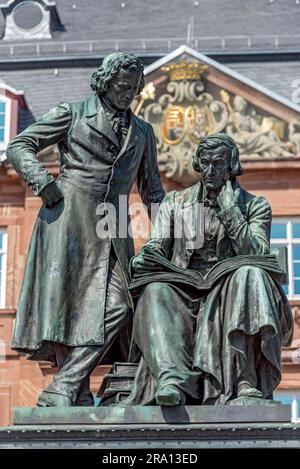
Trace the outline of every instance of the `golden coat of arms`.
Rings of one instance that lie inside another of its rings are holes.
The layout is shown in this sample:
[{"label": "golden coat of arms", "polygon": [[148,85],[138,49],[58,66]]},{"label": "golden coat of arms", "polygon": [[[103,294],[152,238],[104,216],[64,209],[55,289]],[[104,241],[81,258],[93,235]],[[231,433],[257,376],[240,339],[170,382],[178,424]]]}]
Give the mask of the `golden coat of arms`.
[{"label": "golden coat of arms", "polygon": [[158,162],[161,170],[166,176],[185,186],[189,186],[198,180],[199,175],[194,172],[191,161],[191,156],[200,140],[211,133],[225,132],[232,136],[238,143],[242,159],[278,158],[291,157],[300,149],[300,124],[288,125],[279,119],[264,113],[250,104],[241,96],[231,94],[227,91],[211,84],[206,75],[209,74],[209,67],[199,62],[191,62],[184,60],[177,63],[171,63],[160,69],[160,75],[146,85],[135,111],[153,126],[157,140],[158,156]]}]

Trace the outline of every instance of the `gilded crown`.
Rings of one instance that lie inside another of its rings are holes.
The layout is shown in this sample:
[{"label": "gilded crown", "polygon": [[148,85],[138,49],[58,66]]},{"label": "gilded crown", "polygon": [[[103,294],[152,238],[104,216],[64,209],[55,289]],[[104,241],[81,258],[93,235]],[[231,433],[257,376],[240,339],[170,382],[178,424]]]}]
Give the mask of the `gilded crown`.
[{"label": "gilded crown", "polygon": [[166,72],[169,76],[171,81],[192,80],[200,80],[203,73],[208,70],[208,66],[198,62],[191,62],[183,61],[179,63],[171,63],[166,66],[162,67],[162,71]]}]

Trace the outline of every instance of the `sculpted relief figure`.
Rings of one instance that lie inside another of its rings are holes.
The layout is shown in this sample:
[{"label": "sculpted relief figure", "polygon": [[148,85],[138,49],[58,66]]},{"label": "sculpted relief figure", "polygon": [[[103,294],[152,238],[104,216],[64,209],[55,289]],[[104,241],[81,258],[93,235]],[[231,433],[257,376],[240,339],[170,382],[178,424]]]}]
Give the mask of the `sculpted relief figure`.
[{"label": "sculpted relief figure", "polygon": [[285,157],[292,156],[292,154],[285,143],[281,141],[274,130],[272,130],[272,121],[257,115],[254,109],[251,109],[246,101],[243,97],[236,95],[233,100],[233,111],[226,127],[226,132],[233,138],[234,138],[239,146],[241,154],[245,155],[267,157]]},{"label": "sculpted relief figure", "polygon": [[[125,204],[121,209],[127,225],[127,198],[135,180],[142,199],[150,211],[150,203],[159,203],[164,197],[157,166],[155,139],[151,126],[133,114],[129,108],[134,98],[144,87],[143,65],[135,55],[123,53],[113,53],[105,58],[101,66],[92,76],[91,87],[94,92],[86,101],[60,104],[52,109],[40,120],[12,140],[7,149],[8,160],[37,196],[41,197],[43,204],[38,215],[32,236],[26,264],[13,337],[13,348],[28,355],[30,359],[52,361],[59,369],[52,382],[41,394],[38,401],[38,406],[56,406],[93,405],[93,398],[89,390],[89,375],[115,342],[119,339],[115,360],[127,360],[132,310],[132,304],[128,289],[128,262],[133,253],[132,237],[119,236],[120,195]],[[38,152],[52,144],[58,144],[62,168],[56,182],[37,159]],[[116,217],[113,224],[116,234],[100,238],[96,228],[100,218],[99,204],[105,202],[114,206]]]},{"label": "sculpted relief figure", "polygon": [[298,121],[292,121],[289,125],[289,140],[296,155],[299,156],[300,154],[300,122]]},{"label": "sculpted relief figure", "polygon": [[[208,136],[200,142],[193,160],[194,169],[202,176],[199,182],[185,190],[168,193],[160,206],[151,238],[131,263],[133,281],[130,288],[138,297],[134,318],[131,360],[139,363],[131,394],[125,401],[126,405],[149,404],[165,405],[196,404],[272,403],[273,392],[280,380],[280,361],[281,347],[291,344],[293,323],[290,307],[281,285],[275,256],[270,255],[270,230],[272,217],[270,205],[264,197],[251,195],[239,185],[237,178],[242,172],[237,145],[229,135],[220,133]],[[183,224],[184,228],[179,237],[177,228]]]}]

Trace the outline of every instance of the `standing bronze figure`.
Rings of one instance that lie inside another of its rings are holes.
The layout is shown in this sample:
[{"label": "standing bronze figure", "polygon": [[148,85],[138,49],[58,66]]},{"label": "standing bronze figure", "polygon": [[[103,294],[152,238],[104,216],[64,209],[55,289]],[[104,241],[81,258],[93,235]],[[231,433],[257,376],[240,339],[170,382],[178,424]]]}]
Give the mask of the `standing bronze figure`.
[{"label": "standing bronze figure", "polygon": [[[293,332],[293,322],[290,308],[285,294],[277,278],[271,274],[267,264],[272,257],[270,253],[270,230],[272,217],[270,205],[265,198],[250,194],[239,185],[236,178],[242,173],[238,148],[234,141],[227,134],[214,134],[205,138],[200,142],[193,160],[194,168],[200,173],[201,179],[197,184],[180,192],[174,191],[167,195],[161,205],[150,240],[131,262],[134,291],[140,285],[140,295],[137,302],[133,326],[133,343],[131,361],[140,361],[131,394],[125,403],[129,405],[145,404],[176,405],[187,403],[208,404],[224,404],[271,403],[273,392],[280,380],[280,365],[281,345],[290,345]],[[196,271],[204,276],[222,261],[218,275],[210,287],[198,292],[188,286],[188,278],[192,279],[190,284],[197,288],[196,276],[188,271]],[[164,259],[170,261],[176,269],[163,272]],[[204,217],[204,226],[200,224],[199,205]],[[185,227],[178,237],[178,230],[182,221]],[[155,264],[155,255],[161,264]],[[198,237],[200,229],[203,235]]]},{"label": "standing bronze figure", "polygon": [[[8,160],[33,191],[43,202],[34,229],[29,249],[20,296],[13,339],[13,348],[27,354],[32,359],[56,362],[59,369],[52,382],[40,395],[38,405],[43,406],[93,405],[92,396],[89,392],[88,376],[118,338],[120,343],[115,359],[127,360],[131,314],[131,299],[128,293],[128,261],[134,252],[132,238],[123,234],[119,236],[119,212],[120,196],[126,199],[135,181],[143,201],[150,211],[151,203],[160,203],[164,196],[157,165],[155,137],[151,126],[136,116],[129,108],[133,100],[141,91],[144,85],[143,65],[135,55],[123,53],[113,53],[105,58],[101,66],[92,76],[91,86],[94,92],[86,101],[74,103],[63,103],[50,110],[41,120],[33,124],[10,142],[7,151]],[[56,182],[37,159],[37,152],[52,144],[58,144],[61,160],[61,171]],[[116,214],[115,227],[116,236],[98,237],[96,228],[100,218],[97,207],[104,202],[113,206]],[[126,202],[121,209],[122,214],[128,208]],[[126,227],[128,222],[126,213],[125,218]]]}]

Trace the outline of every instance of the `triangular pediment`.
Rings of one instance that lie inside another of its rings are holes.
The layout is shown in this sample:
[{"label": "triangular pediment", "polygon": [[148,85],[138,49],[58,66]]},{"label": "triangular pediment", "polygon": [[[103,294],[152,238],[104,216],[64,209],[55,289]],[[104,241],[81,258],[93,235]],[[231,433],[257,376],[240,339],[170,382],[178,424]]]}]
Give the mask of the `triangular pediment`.
[{"label": "triangular pediment", "polygon": [[239,145],[242,160],[256,160],[268,162],[276,160],[300,158],[300,107],[214,60],[186,46],[181,47],[150,65],[145,71],[146,85],[135,110],[138,114],[153,125],[158,143],[159,164],[167,176],[187,186],[197,178],[191,167],[191,155],[201,138],[208,134],[219,132],[225,132],[231,135]]}]

